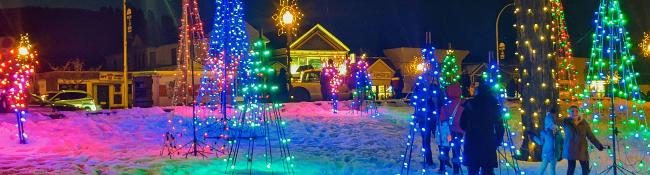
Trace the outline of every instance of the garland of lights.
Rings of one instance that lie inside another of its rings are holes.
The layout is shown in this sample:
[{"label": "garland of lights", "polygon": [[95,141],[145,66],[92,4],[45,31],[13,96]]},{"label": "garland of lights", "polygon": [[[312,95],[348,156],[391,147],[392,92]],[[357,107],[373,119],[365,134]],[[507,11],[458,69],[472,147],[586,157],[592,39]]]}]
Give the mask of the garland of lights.
[{"label": "garland of lights", "polygon": [[[646,155],[650,154],[647,141],[648,137],[647,121],[643,107],[645,100],[641,97],[640,90],[636,80],[640,74],[634,70],[634,64],[636,57],[629,52],[632,46],[625,27],[627,20],[620,9],[620,0],[602,0],[596,13],[594,22],[596,30],[593,36],[593,42],[586,80],[587,88],[582,92],[583,103],[581,108],[587,116],[591,116],[594,133],[600,133],[602,129],[598,127],[603,119],[607,120],[608,128],[602,132],[609,132],[620,127],[620,134],[617,139],[609,137],[612,142],[624,142],[629,144],[614,144],[616,149],[608,150],[610,157],[617,153],[618,157],[611,158],[618,165],[631,167],[635,166],[637,171],[644,175],[650,170],[643,166]],[[641,156],[637,153],[632,151],[632,145],[637,142],[643,144],[638,149],[644,152],[639,160],[631,160],[630,156]],[[605,93],[614,96],[616,100],[602,100]],[[622,152],[627,156],[621,156],[620,146],[624,146]],[[627,161],[623,161],[622,157],[626,157]],[[614,116],[607,117],[612,112]]]},{"label": "garland of lights", "polygon": [[551,28],[552,33],[551,38],[553,45],[558,65],[557,69],[558,71],[556,75],[561,81],[567,81],[566,86],[562,87],[562,91],[567,92],[570,97],[566,100],[573,101],[577,100],[578,89],[580,88],[577,81],[578,72],[573,64],[573,55],[572,44],[570,41],[570,37],[566,23],[564,12],[564,8],[561,0],[549,0],[551,5],[551,14],[553,19],[551,23],[552,29]]},{"label": "garland of lights", "polygon": [[456,55],[454,50],[450,49],[451,50],[448,50],[445,57],[444,57],[442,66],[441,71],[441,75],[440,82],[442,87],[446,87],[453,84],[457,83],[460,79],[460,75],[459,72],[460,70],[457,61]]},{"label": "garland of lights", "polygon": [[[509,109],[505,103],[506,102],[507,92],[502,82],[502,76],[500,73],[499,67],[496,63],[491,61],[487,71],[482,73],[482,77],[485,81],[492,89],[492,93],[496,94],[497,99],[501,108],[500,112],[501,116],[504,121],[504,127],[507,133],[506,138],[499,148],[499,151],[503,159],[499,160],[501,164],[505,164],[506,167],[511,168],[518,174],[523,174],[520,168],[516,157],[520,154],[517,149],[513,138],[517,133],[513,130],[517,130],[511,126],[516,126],[516,124],[511,124],[512,120],[512,116]],[[506,154],[510,154],[510,156],[506,156]]]},{"label": "garland of lights", "polygon": [[9,53],[0,53],[0,75],[1,77],[0,88],[2,96],[5,96],[10,107],[16,114],[18,134],[17,135],[20,144],[26,144],[28,136],[25,131],[24,125],[28,112],[28,102],[29,92],[31,85],[31,78],[34,73],[35,65],[39,63],[36,59],[37,54],[30,43],[28,34],[20,35],[20,40],[17,48],[9,50]]},{"label": "garland of lights", "polygon": [[[428,105],[427,100],[434,99],[438,99],[439,92],[439,88],[432,88],[431,83],[435,80],[440,78],[439,66],[435,54],[435,48],[422,49],[422,54],[425,61],[422,65],[422,71],[416,80],[414,87],[413,95],[411,98],[411,105],[415,109],[413,114],[409,123],[409,132],[406,141],[404,154],[401,155],[400,166],[401,164],[401,174],[410,175],[414,149],[416,151],[415,138],[419,132],[432,132],[426,126],[418,123],[424,123],[419,121],[425,121],[432,120],[428,114],[430,113],[434,114],[432,118],[437,118],[439,107],[433,105],[433,109]],[[424,158],[425,149],[421,147],[421,156]],[[423,174],[427,173],[426,169],[423,166],[420,171]]]},{"label": "garland of lights", "polygon": [[[522,107],[520,107],[522,131],[531,131],[535,133],[539,133],[543,125],[543,117],[546,112],[554,106],[558,105],[558,91],[556,91],[557,85],[554,75],[557,67],[553,46],[551,41],[553,30],[550,26],[553,19],[551,14],[552,9],[547,8],[551,6],[550,1],[541,1],[515,0],[515,14],[517,23],[514,26],[518,33],[516,57],[519,57],[521,64],[521,79],[517,80],[522,84],[521,90],[522,98],[521,97]],[[533,142],[530,135],[526,134],[522,134],[522,143],[518,160],[537,161],[541,160],[541,148]]]}]

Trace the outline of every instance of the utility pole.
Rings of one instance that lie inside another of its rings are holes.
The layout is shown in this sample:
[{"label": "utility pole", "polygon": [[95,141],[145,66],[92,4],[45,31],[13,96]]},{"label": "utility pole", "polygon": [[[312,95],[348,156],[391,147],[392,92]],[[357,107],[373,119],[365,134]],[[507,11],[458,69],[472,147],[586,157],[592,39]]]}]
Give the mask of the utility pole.
[{"label": "utility pole", "polygon": [[130,13],[130,12],[127,8],[126,1],[128,0],[124,0],[122,1],[123,13],[123,82],[121,87],[122,99],[122,104],[124,105],[124,109],[126,109],[129,107],[128,82],[128,54],[127,46],[128,48],[127,39],[128,30],[127,21],[127,12]]}]

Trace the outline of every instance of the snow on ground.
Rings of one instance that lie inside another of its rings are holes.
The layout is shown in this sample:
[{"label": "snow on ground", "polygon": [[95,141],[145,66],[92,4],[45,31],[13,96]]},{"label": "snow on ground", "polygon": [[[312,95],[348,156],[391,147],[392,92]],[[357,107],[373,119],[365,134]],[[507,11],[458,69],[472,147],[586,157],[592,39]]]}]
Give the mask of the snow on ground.
[{"label": "snow on ground", "polygon": [[[116,110],[110,115],[87,115],[82,112],[64,112],[66,119],[51,119],[45,115],[50,111],[41,109],[32,112],[25,127],[29,136],[29,144],[24,145],[17,144],[14,114],[0,114],[0,174],[223,174],[225,167],[223,159],[211,157],[207,159],[178,157],[173,159],[159,155],[164,141],[162,135],[167,129],[167,113],[160,107],[142,109]],[[354,114],[344,108],[337,114],[330,113],[330,105],[326,102],[313,102],[311,103],[287,103],[281,112],[287,121],[287,132],[291,141],[291,152],[295,157],[295,174],[396,174],[400,171],[399,160],[404,151],[404,143],[411,109],[401,104],[384,104],[379,110],[381,116],[377,118],[370,118],[365,115]],[[606,152],[593,152],[594,162],[599,165],[591,172],[601,172],[608,162]],[[535,173],[539,163],[521,163],[523,168],[528,174]],[[558,164],[558,172],[563,175],[567,165],[565,160]],[[189,117],[189,108],[176,109],[181,116]],[[645,155],[637,149],[632,148],[627,155]],[[515,174],[508,169],[504,168],[496,173],[507,174]],[[421,157],[417,153],[414,158],[414,162],[421,162]],[[606,135],[598,135],[602,142],[606,142]],[[257,174],[271,174],[260,170]],[[419,167],[419,163],[414,163],[414,167]]]}]

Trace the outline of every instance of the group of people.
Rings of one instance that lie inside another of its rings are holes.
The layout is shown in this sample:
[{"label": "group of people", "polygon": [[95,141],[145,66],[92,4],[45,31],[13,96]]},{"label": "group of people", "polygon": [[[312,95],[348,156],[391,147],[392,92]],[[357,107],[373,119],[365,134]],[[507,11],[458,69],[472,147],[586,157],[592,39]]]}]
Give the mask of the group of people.
[{"label": "group of people", "polygon": [[[430,167],[434,165],[431,149],[432,136],[438,146],[439,173],[446,173],[448,168],[453,168],[453,174],[461,174],[461,165],[467,166],[468,175],[494,175],[494,168],[498,167],[497,149],[502,144],[505,132],[504,123],[501,116],[499,102],[489,86],[484,83],[480,83],[475,89],[473,98],[466,100],[461,99],[461,88],[459,84],[454,84],[446,87],[444,98],[431,97],[429,106],[439,111],[439,115],[434,115],[416,116],[416,123],[422,128],[421,133],[424,152],[425,165]],[[539,173],[544,174],[547,167],[550,163],[550,173],[554,175],[556,163],[561,157],[568,160],[569,166],[567,174],[573,175],[577,161],[581,162],[582,174],[589,174],[588,140],[595,145],[597,149],[602,151],[604,147],[593,134],[589,125],[580,115],[578,107],[572,106],[567,109],[568,117],[559,121],[558,113],[555,107],[548,112],[544,121],[544,129],[538,134],[527,132],[542,148],[542,156],[543,162]],[[557,123],[563,126],[565,137],[562,136]]]}]

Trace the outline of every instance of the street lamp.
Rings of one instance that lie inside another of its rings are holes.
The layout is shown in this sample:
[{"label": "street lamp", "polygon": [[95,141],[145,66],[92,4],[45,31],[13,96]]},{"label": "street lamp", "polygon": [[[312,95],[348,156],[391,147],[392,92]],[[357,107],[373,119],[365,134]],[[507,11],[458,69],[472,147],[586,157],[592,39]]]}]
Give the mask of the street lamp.
[{"label": "street lamp", "polygon": [[[287,40],[286,46],[287,64],[288,71],[290,77],[292,77],[293,72],[291,68],[291,53],[290,48],[293,36],[297,35],[297,31],[300,24],[300,19],[301,21],[303,15],[298,8],[297,4],[297,0],[280,0],[280,5],[277,10],[276,14],[274,14],[272,18],[276,23],[276,27],[278,27],[278,36],[286,34]],[[289,89],[292,89],[291,82],[291,78],[288,85]]]},{"label": "street lamp", "polygon": [[126,1],[128,0],[124,0],[122,1],[123,13],[123,78],[123,83],[121,87],[122,98],[122,102],[126,110],[128,107],[129,102],[128,89],[128,65],[127,46],[128,48],[127,41],[127,33],[130,32],[127,23],[127,16],[130,15],[131,11],[127,8]]},{"label": "street lamp", "polygon": [[[502,8],[498,14],[497,17],[495,27],[496,25],[496,47],[495,51],[499,51],[499,23],[501,15],[505,10],[505,9],[509,7],[514,6],[514,3],[510,3]],[[499,57],[495,60],[497,61],[497,65],[500,65],[500,56],[497,56]]]}]

